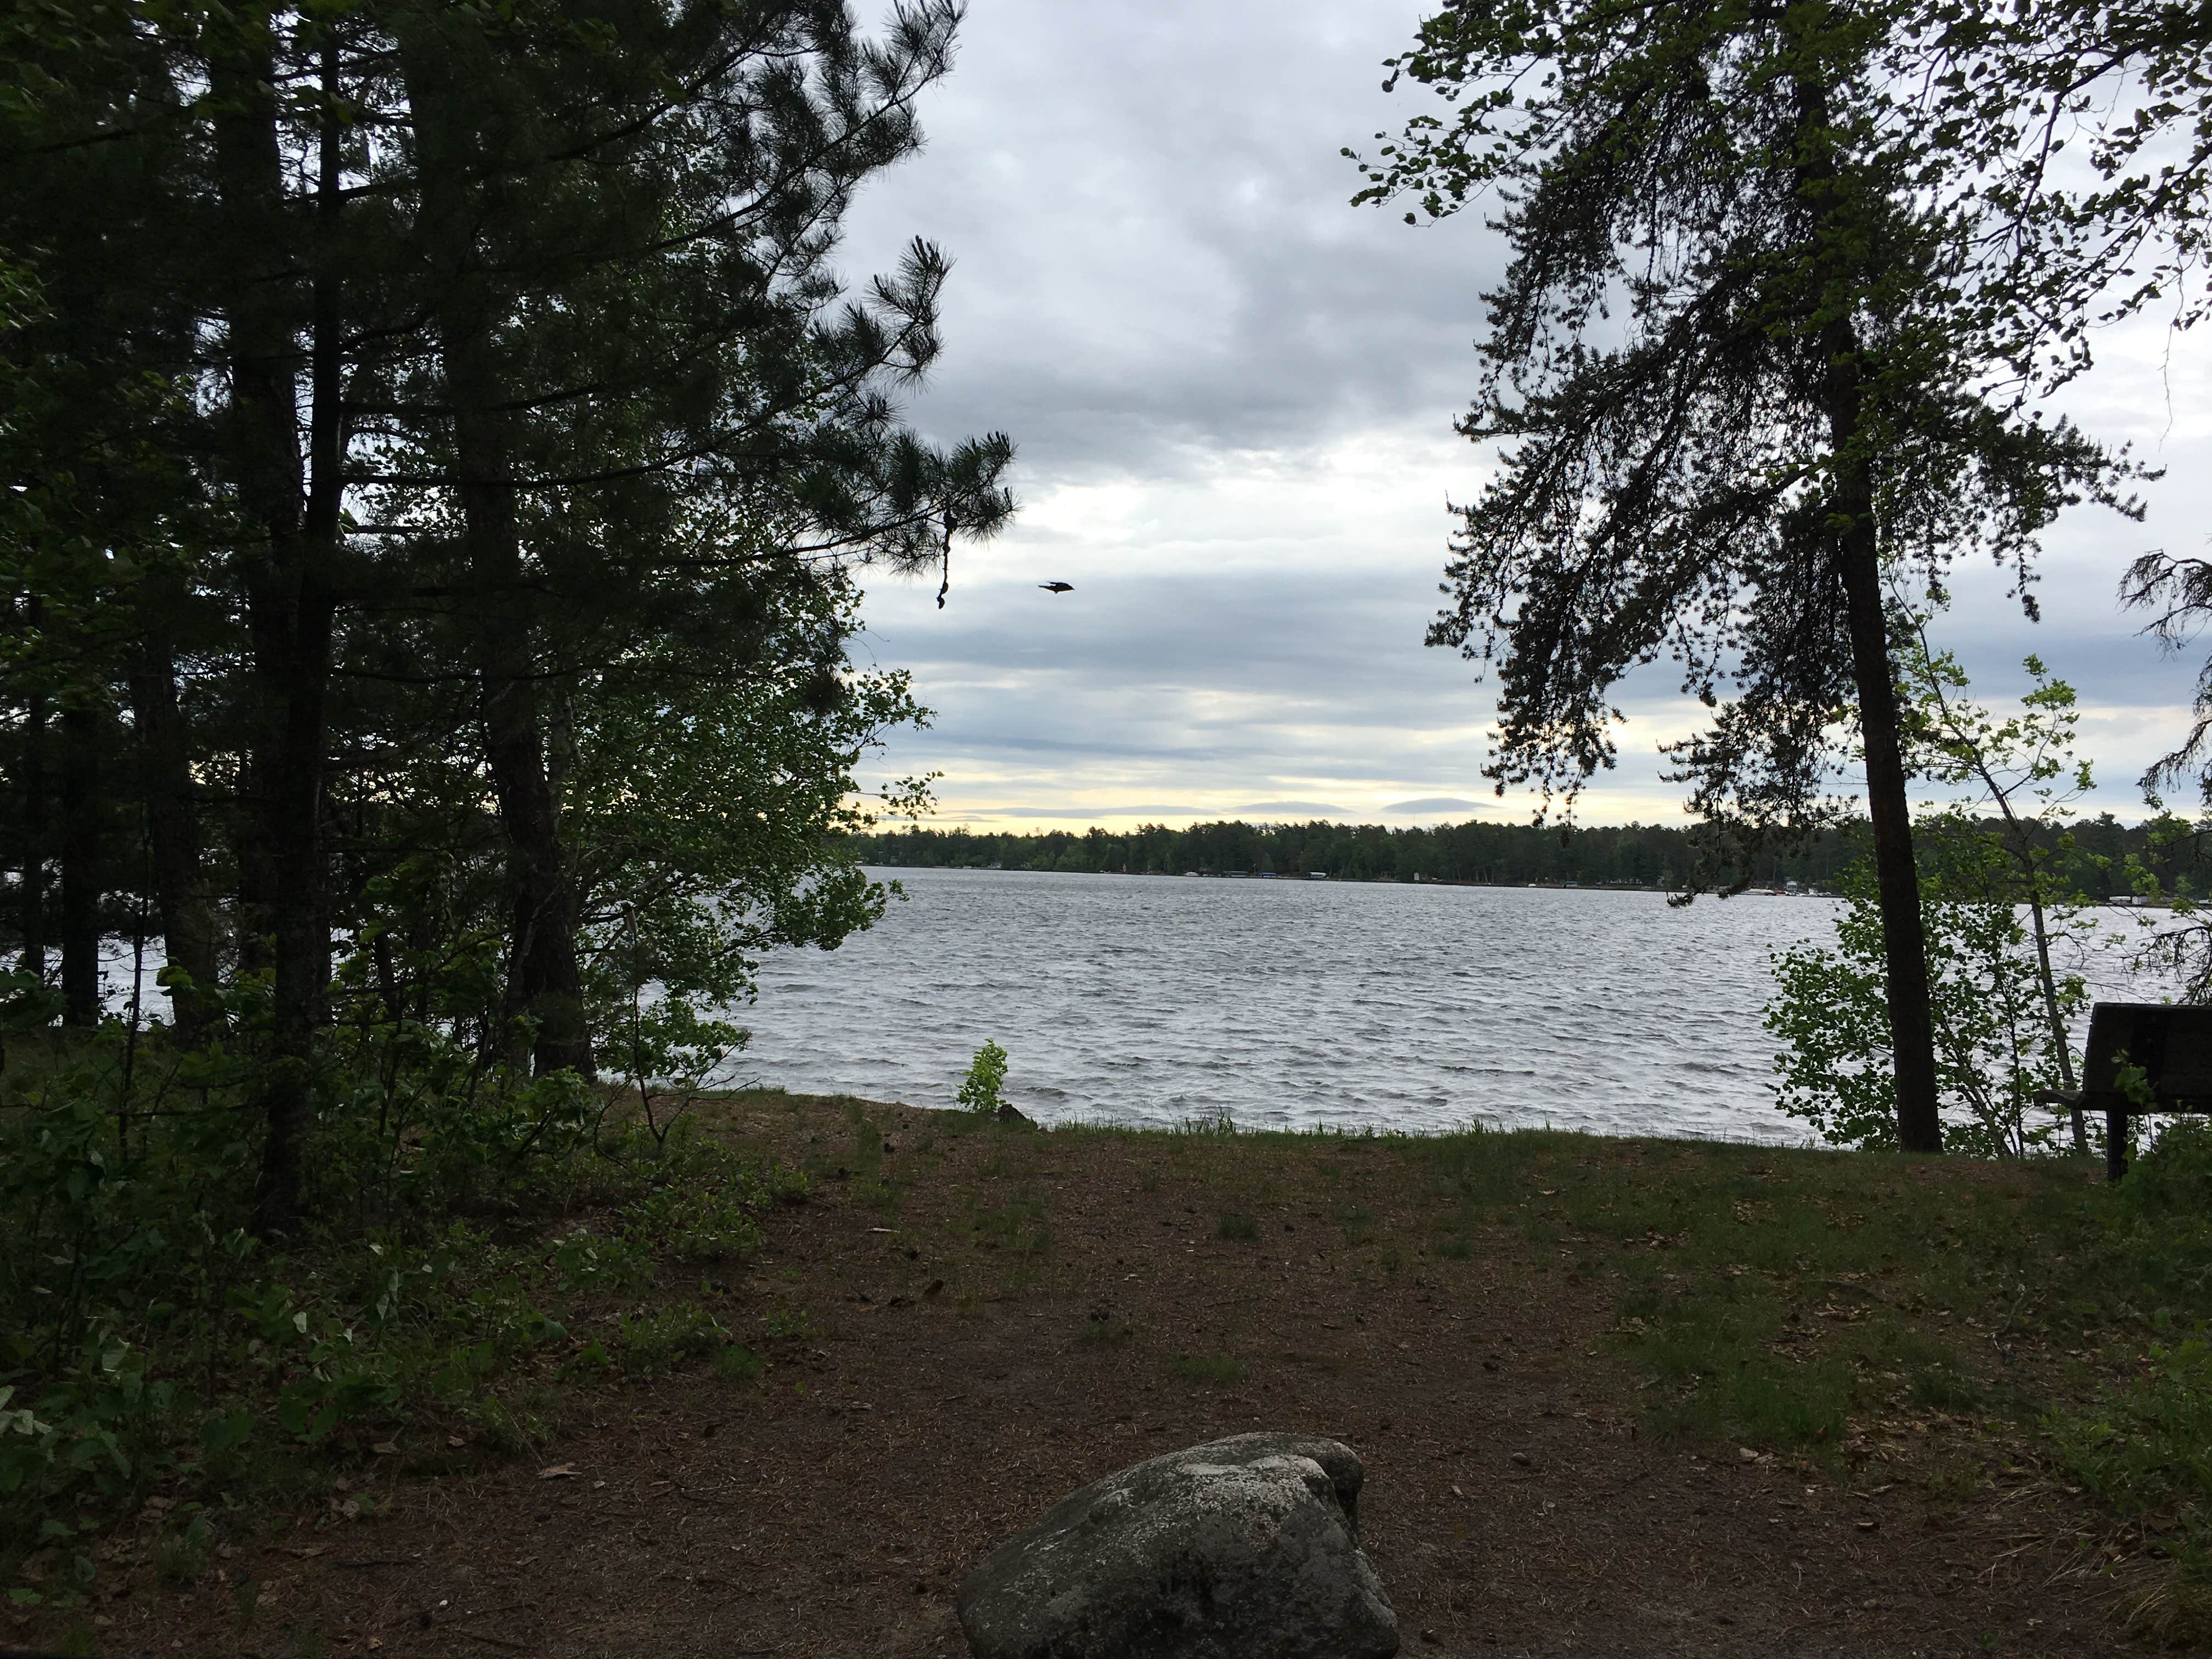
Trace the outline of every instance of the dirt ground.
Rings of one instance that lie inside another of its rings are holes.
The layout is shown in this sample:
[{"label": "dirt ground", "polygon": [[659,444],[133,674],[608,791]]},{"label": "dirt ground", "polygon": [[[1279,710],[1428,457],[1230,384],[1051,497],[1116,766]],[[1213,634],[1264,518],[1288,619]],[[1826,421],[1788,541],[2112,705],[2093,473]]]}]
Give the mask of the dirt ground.
[{"label": "dirt ground", "polygon": [[[189,1590],[137,1589],[101,1607],[94,1638],[104,1655],[487,1656],[960,1656],[954,1592],[989,1547],[1073,1488],[1146,1456],[1260,1426],[1340,1437],[1366,1461],[1362,1528],[1413,1655],[2089,1655],[2136,1647],[2069,1562],[2081,1516],[2033,1471],[1958,1504],[1932,1504],[1909,1446],[1824,1466],[1756,1449],[1654,1442],[1638,1430],[1638,1383],[1606,1357],[1610,1294],[1560,1266],[1558,1250],[1501,1233],[1461,1261],[1423,1255],[1377,1266],[1401,1200],[1382,1189],[1353,1229],[1264,1155],[1231,1167],[1193,1139],[941,1133],[942,1115],[794,1100],[738,1110],[735,1130],[817,1170],[816,1197],[773,1216],[769,1248],[720,1297],[726,1322],[768,1363],[750,1380],[708,1365],[596,1394],[550,1444],[469,1474],[410,1477],[396,1455],[362,1466],[389,1513],[349,1520],[340,1500],[264,1543],[238,1542]],[[1350,1142],[1295,1155],[1357,1173],[1388,1151]]]}]

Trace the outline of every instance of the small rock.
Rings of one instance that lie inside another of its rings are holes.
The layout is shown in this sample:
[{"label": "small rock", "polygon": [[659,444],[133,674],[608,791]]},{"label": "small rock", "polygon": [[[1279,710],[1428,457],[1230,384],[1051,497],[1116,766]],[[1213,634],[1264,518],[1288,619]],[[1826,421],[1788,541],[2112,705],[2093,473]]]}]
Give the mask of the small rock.
[{"label": "small rock", "polygon": [[1364,1473],[1356,1453],[1337,1442],[1293,1434],[1249,1433],[1152,1459],[1079,1490],[996,1549],[962,1586],[957,1611],[975,1659],[1228,1659],[1246,1654],[1275,1659],[1389,1659],[1400,1648],[1396,1617],[1356,1535],[1356,1502]]},{"label": "small rock", "polygon": [[1010,1103],[1001,1103],[996,1109],[995,1119],[1000,1123],[1033,1128],[1036,1127],[1035,1121]]}]

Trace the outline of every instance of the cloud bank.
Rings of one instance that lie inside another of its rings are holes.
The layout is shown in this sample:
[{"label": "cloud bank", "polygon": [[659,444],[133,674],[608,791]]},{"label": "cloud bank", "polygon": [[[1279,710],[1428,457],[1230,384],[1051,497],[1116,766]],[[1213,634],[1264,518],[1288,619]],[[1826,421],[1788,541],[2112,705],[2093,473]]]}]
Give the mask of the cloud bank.
[{"label": "cloud bank", "polygon": [[[942,818],[1005,825],[1306,816],[1399,820],[1528,812],[1527,798],[1495,799],[1480,775],[1493,705],[1468,663],[1422,645],[1443,564],[1447,503],[1480,488],[1484,457],[1449,430],[1474,386],[1481,295],[1504,251],[1475,215],[1415,230],[1390,212],[1347,205],[1358,178],[1338,151],[1401,124],[1419,104],[1380,92],[1380,62],[1409,40],[1416,12],[1281,0],[1077,8],[1036,0],[974,0],[957,70],[923,108],[930,147],[862,197],[844,252],[853,275],[887,267],[907,237],[924,234],[953,256],[943,362],[910,412],[935,437],[1004,428],[1019,445],[1019,520],[997,544],[956,550],[946,609],[925,587],[880,580],[869,591],[867,646],[882,663],[911,667],[933,726],[899,737],[877,768],[885,776],[939,769]],[[2096,808],[2139,813],[2133,780],[2182,730],[2196,663],[2160,655],[2113,603],[2120,572],[2145,547],[2192,550],[2212,522],[2212,383],[2202,339],[2143,329],[2105,341],[2103,366],[2066,404],[2090,431],[2165,467],[2143,525],[2079,507],[2049,536],[2038,590],[2046,620],[2031,627],[1997,571],[1962,568],[1939,637],[1966,659],[1984,702],[2017,696],[2030,650],[2082,692],[2084,750],[2100,763]],[[1581,809],[1592,822],[1674,817],[1681,802],[1655,745],[1694,728],[1698,712],[1658,668],[1624,687],[1620,765],[1594,781]]]}]

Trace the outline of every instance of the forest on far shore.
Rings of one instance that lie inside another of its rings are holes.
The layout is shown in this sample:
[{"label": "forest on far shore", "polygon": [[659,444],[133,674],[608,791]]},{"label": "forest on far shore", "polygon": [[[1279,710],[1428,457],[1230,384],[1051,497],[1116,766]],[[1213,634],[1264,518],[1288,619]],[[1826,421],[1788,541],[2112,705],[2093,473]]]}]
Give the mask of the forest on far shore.
[{"label": "forest on far shore", "polygon": [[[1331,823],[1254,823],[1238,820],[1200,823],[1180,829],[1150,823],[1126,832],[1100,829],[1014,832],[920,827],[854,837],[862,863],[896,867],[960,867],[1097,873],[1325,875],[1333,879],[1458,882],[1510,885],[1541,883],[1680,890],[1695,880],[1701,857],[1698,827],[1637,823],[1581,827],[1480,822],[1408,828]],[[2135,868],[2155,874],[2164,891],[2198,885],[2185,880],[2198,855],[2195,842],[2174,819],[2154,819],[2127,826],[2108,813],[2039,833],[2053,842],[2069,837],[2084,888],[2094,892],[2132,892]],[[1829,887],[1866,848],[1864,821],[1846,821],[1814,834],[1798,847],[1761,849],[1748,862],[1752,885]]]}]

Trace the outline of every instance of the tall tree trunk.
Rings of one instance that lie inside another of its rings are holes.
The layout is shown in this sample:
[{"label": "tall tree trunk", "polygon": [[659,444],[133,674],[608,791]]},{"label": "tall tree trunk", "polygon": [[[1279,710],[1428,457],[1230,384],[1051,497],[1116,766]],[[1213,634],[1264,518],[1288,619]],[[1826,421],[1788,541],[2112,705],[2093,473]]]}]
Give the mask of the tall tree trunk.
[{"label": "tall tree trunk", "polygon": [[1850,204],[1850,183],[1839,176],[1832,158],[1832,136],[1826,88],[1816,68],[1798,72],[1798,195],[1814,226],[1818,317],[1816,380],[1833,459],[1827,511],[1832,563],[1844,589],[1865,763],[1878,896],[1882,925],[1899,1146],[1911,1152],[1941,1152],[1942,1132],[1927,956],[1901,738],[1896,675],[1887,635],[1870,462],[1863,449],[1866,393],[1863,348],[1850,310],[1858,230]]},{"label": "tall tree trunk", "polygon": [[403,63],[415,119],[424,215],[445,289],[438,324],[453,431],[471,609],[463,619],[471,631],[488,763],[507,850],[511,911],[507,1015],[527,1017],[535,1025],[531,1059],[538,1074],[571,1068],[588,1078],[597,1074],[583,1000],[576,935],[578,907],[563,848],[545,752],[532,631],[532,606],[520,540],[511,419],[502,410],[507,388],[496,360],[497,294],[478,266],[476,245],[479,217],[490,210],[469,181],[482,171],[478,146],[449,59],[431,37],[410,36],[402,41]]},{"label": "tall tree trunk", "polygon": [[168,968],[182,977],[168,985],[176,1030],[187,1043],[196,1043],[206,1034],[218,969],[214,917],[202,866],[198,794],[191,775],[188,737],[178,703],[173,648],[157,618],[143,623],[140,647],[130,676],[133,716],[138,736],[152,885]]},{"label": "tall tree trunk", "polygon": [[100,1016],[99,908],[102,893],[101,827],[100,809],[99,717],[94,709],[74,703],[64,706],[62,716],[61,969],[64,1025],[83,1029],[97,1026]]},{"label": "tall tree trunk", "polygon": [[[508,1013],[529,1017],[536,1027],[531,1058],[537,1074],[571,1068],[588,1078],[597,1074],[583,1000],[576,936],[576,904],[558,830],[557,814],[546,762],[511,485],[465,481],[461,489],[477,594],[477,652],[487,756],[508,851],[511,912]],[[458,447],[464,477],[477,478],[476,466],[502,467],[504,456],[465,441]],[[456,422],[465,428],[472,422],[465,406]]]},{"label": "tall tree trunk", "polygon": [[[297,434],[298,286],[289,276],[300,246],[283,197],[270,39],[251,31],[238,50],[215,61],[216,167],[224,203],[241,245],[266,250],[276,269],[245,273],[228,313],[234,465],[242,500],[266,539],[246,562],[247,609],[260,710],[250,770],[252,856],[266,884],[259,912],[245,924],[270,936],[273,963],[271,1055],[258,1093],[265,1133],[253,1217],[260,1232],[283,1233],[295,1224],[303,1197],[303,1140],[309,1114],[310,1065],[330,975],[321,808],[325,759],[325,696],[330,670],[332,604],[329,566],[339,523],[337,272],[317,248],[307,308],[312,395],[308,446],[312,477],[303,467]],[[317,243],[325,243],[339,202],[336,120],[325,123],[320,160]]]},{"label": "tall tree trunk", "polygon": [[[1896,685],[1887,634],[1870,492],[1837,504],[1850,522],[1838,532],[1837,560],[1847,599],[1854,671],[1864,750],[1877,888],[1883,928],[1887,998],[1889,1008],[1899,1146],[1909,1151],[1939,1153],[1942,1148],[1926,946],[1900,735]],[[1849,485],[1863,489],[1863,477]]]},{"label": "tall tree trunk", "polygon": [[[47,963],[46,875],[48,802],[46,758],[49,717],[46,695],[34,690],[26,696],[25,721],[18,762],[18,785],[22,797],[23,847],[19,917],[22,937],[21,969],[44,981]],[[41,607],[36,597],[26,601],[26,621],[34,631],[42,622]]]}]

